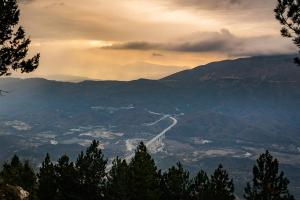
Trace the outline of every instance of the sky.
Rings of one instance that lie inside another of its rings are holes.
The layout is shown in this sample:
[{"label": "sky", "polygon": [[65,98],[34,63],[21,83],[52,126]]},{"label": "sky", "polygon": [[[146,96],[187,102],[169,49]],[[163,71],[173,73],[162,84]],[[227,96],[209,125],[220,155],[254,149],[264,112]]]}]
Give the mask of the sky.
[{"label": "sky", "polygon": [[32,41],[30,54],[41,53],[40,65],[37,71],[25,77],[37,76],[42,77],[66,78],[70,76],[79,78],[87,78],[101,80],[129,80],[141,78],[157,79],[178,71],[191,68],[211,62],[250,56],[295,53],[297,50],[290,40],[280,36],[280,26],[274,17],[274,10],[277,0],[140,0],[20,0],[21,18],[21,23],[25,28]]}]

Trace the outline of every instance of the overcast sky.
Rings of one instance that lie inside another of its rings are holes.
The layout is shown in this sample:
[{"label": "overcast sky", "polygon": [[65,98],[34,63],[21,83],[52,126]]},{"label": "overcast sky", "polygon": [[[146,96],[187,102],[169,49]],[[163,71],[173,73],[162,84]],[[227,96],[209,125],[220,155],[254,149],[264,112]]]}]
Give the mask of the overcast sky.
[{"label": "overcast sky", "polygon": [[289,39],[280,38],[280,27],[274,17],[273,10],[276,4],[277,0],[142,0],[22,0],[21,7],[21,22],[25,27],[32,40],[31,53],[39,51],[41,55],[41,63],[39,68],[32,76],[45,76],[68,75],[100,79],[129,80],[139,78],[158,78],[185,68],[190,68],[213,61],[249,56],[293,53],[297,51]]}]

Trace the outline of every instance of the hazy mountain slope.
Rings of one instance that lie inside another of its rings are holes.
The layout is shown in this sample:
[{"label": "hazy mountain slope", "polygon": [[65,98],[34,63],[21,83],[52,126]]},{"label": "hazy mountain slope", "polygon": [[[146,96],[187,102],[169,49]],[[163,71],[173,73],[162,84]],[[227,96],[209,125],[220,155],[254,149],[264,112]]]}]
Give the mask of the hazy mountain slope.
[{"label": "hazy mountain slope", "polygon": [[276,56],[267,56],[244,58],[211,63],[206,65],[197,67],[191,70],[187,70],[182,72],[179,72],[167,77],[166,77],[161,80],[176,81],[188,81],[193,82],[215,80],[241,80],[245,79],[247,80],[251,79],[263,81],[274,82],[300,82],[300,72],[299,67],[292,62],[294,55],[280,55]]},{"label": "hazy mountain slope", "polygon": [[[164,145],[159,152],[154,155],[160,166],[168,167],[178,160],[182,161],[186,166],[194,171],[202,167],[214,169],[219,161],[224,163],[227,168],[232,169],[233,174],[236,178],[249,177],[244,166],[254,162],[257,155],[268,149],[281,160],[288,174],[300,173],[300,68],[293,63],[293,55],[288,56],[273,56],[246,58],[229,61],[216,62],[190,70],[180,72],[157,81],[142,79],[128,82],[112,81],[85,81],[78,83],[59,82],[42,79],[27,79],[23,80],[11,78],[0,79],[0,88],[10,92],[0,98],[0,159],[6,159],[12,154],[16,152],[39,163],[46,152],[50,152],[55,159],[62,153],[69,153],[73,157],[93,139],[100,140],[105,153],[110,158],[117,155],[123,156],[133,151],[135,143],[141,140],[148,140],[169,126],[171,122],[169,118],[161,119],[166,114],[170,114],[178,120],[178,124],[167,133]],[[300,185],[300,180],[296,177],[291,177],[294,192]]]}]

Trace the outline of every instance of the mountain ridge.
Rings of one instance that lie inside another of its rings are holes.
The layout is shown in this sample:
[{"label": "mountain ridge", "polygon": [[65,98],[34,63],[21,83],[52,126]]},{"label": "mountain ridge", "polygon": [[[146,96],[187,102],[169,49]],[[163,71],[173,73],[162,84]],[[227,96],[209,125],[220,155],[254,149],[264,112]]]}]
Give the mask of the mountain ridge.
[{"label": "mountain ridge", "polygon": [[[245,58],[241,58],[232,60],[227,60],[218,62],[214,62],[196,67],[190,70],[186,70],[173,74],[160,80],[169,81],[201,81],[227,79],[238,80],[244,78],[248,79],[263,80],[272,78],[276,78],[284,82],[283,78],[288,78],[285,81],[290,81],[299,82],[300,72],[300,67],[293,63],[294,55],[278,55],[274,56],[261,56]],[[276,73],[277,77],[271,77]],[[236,76],[237,74],[243,77]]]},{"label": "mountain ridge", "polygon": [[[140,79],[131,81],[94,81],[88,80],[77,83],[51,81],[39,78],[33,79],[18,79],[10,78],[0,79],[0,88],[10,92],[0,97],[0,159],[5,160],[14,153],[39,163],[47,151],[55,158],[63,152],[76,156],[90,140],[95,139],[99,140],[103,147],[103,151],[111,158],[118,155],[123,156],[130,153],[127,146],[134,145],[136,141],[146,141],[159,133],[171,124],[170,119],[159,119],[166,115],[174,117],[178,120],[178,124],[167,133],[160,151],[154,156],[159,165],[166,169],[176,161],[180,161],[188,168],[196,171],[203,167],[210,169],[214,168],[216,163],[224,163],[227,168],[234,169],[233,174],[244,174],[238,177],[248,177],[243,164],[250,162],[266,149],[270,150],[285,166],[295,192],[299,197],[300,178],[292,175],[300,174],[299,164],[300,160],[300,81],[300,68],[293,63],[293,55],[248,58],[212,63],[189,70],[177,73],[159,80]],[[144,126],[154,122],[154,126]],[[152,113],[162,113],[157,115]]]},{"label": "mountain ridge", "polygon": [[[177,81],[186,79],[190,81],[203,81],[221,79],[239,79],[239,77],[234,78],[234,73],[241,72],[241,70],[246,70],[246,72],[249,72],[249,68],[260,68],[266,70],[265,64],[267,64],[267,68],[271,69],[271,65],[267,63],[272,61],[273,69],[286,71],[283,67],[278,64],[285,64],[288,69],[296,73],[292,73],[288,74],[293,79],[293,81],[299,82],[300,71],[298,66],[293,63],[294,54],[291,55],[282,55],[262,56],[258,56],[225,60],[212,62],[204,65],[197,66],[193,68],[180,71],[160,79],[153,79],[141,78],[127,81],[109,80],[97,80],[89,79],[77,81],[60,80],[56,80],[45,78],[36,77],[30,78],[23,78],[5,77],[0,79],[10,79],[15,80],[22,79],[20,80],[33,79],[42,79],[50,81],[72,83],[79,84],[85,82],[95,82],[99,83],[108,82],[118,82],[123,83],[145,81]],[[266,76],[269,74],[273,74],[276,72],[268,71],[264,71],[254,72],[252,71],[250,78],[259,79],[263,80],[268,77],[261,77],[262,73]],[[203,75],[202,79],[192,79],[186,76],[193,75],[193,78],[197,75]],[[227,75],[222,77],[214,75],[212,72],[222,73]],[[249,61],[254,61],[254,65],[255,64],[260,66],[249,66]],[[212,73],[210,78],[207,73]],[[247,66],[241,66],[241,64],[247,64]],[[237,65],[232,68],[231,65]],[[229,70],[229,73],[223,70]],[[260,75],[259,77],[255,77],[255,75]]]}]

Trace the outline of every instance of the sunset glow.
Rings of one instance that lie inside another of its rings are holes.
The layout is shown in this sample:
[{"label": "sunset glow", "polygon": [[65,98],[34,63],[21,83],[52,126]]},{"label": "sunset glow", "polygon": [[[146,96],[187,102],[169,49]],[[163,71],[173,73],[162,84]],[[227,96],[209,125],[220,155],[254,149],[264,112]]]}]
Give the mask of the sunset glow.
[{"label": "sunset glow", "polygon": [[67,75],[78,76],[96,79],[127,80],[142,78],[151,78],[156,79],[180,70],[197,66],[213,61],[258,55],[283,54],[297,52],[289,40],[280,38],[279,26],[274,19],[273,9],[276,2],[268,0],[240,1],[223,1],[185,0],[130,0],[126,1],[114,0],[92,0],[88,1],[72,0],[23,0],[21,4],[22,18],[21,20],[32,40],[32,53],[41,52],[41,64],[38,70],[29,76],[39,76],[43,77],[61,75]]}]

